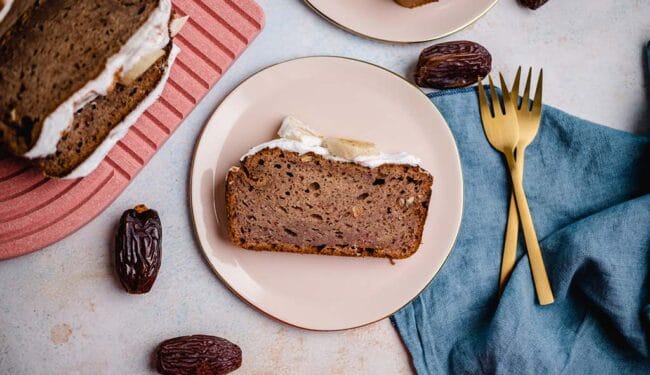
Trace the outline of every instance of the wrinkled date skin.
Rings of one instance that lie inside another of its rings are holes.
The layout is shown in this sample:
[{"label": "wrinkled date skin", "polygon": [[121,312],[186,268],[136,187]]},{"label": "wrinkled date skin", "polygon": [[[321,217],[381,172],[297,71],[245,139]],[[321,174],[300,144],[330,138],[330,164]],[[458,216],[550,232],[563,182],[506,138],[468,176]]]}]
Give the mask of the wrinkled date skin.
[{"label": "wrinkled date skin", "polygon": [[431,46],[423,50],[419,58],[415,74],[415,81],[418,86],[439,89],[445,89],[463,87],[476,83],[479,77],[484,78],[491,70],[492,58],[487,49],[477,43],[468,41],[452,41]]},{"label": "wrinkled date skin", "polygon": [[545,4],[548,0],[520,0],[520,3],[529,8],[534,10],[540,7]]},{"label": "wrinkled date skin", "polygon": [[115,243],[115,267],[121,283],[128,293],[141,294],[149,292],[156,279],[161,263],[161,252],[162,228],[158,212],[143,205],[139,205],[124,212],[120,220]]},{"label": "wrinkled date skin", "polygon": [[218,375],[227,374],[239,368],[242,362],[242,351],[238,346],[225,339],[213,336],[203,335],[193,335],[174,338],[162,342],[157,349],[158,371],[164,375]]}]

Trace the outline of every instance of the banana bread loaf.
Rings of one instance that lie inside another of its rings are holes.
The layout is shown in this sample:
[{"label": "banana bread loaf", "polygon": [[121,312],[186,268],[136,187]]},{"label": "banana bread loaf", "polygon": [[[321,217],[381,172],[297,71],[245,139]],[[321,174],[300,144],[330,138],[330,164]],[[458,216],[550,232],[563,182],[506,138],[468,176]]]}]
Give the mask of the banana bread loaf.
[{"label": "banana bread loaf", "polygon": [[[114,75],[130,61],[136,61],[148,52],[130,48],[126,52],[121,49],[149,20],[151,15],[159,9],[159,5],[170,0],[104,0],[98,1],[48,0],[36,5],[25,21],[16,23],[0,40],[0,134],[0,138],[12,153],[32,158],[45,156],[54,152],[60,133],[72,123],[72,113],[99,95],[105,95],[112,87]],[[63,104],[69,102],[71,98],[76,98],[69,108],[52,121],[51,129],[43,129],[45,120]],[[106,77],[101,84],[84,92],[80,91],[92,80],[98,79],[105,73]],[[41,141],[45,144],[37,151],[27,154],[38,142],[44,130],[48,133]],[[110,66],[109,60],[121,51],[127,55]],[[168,37],[158,48],[163,48],[169,42]],[[169,22],[169,8],[165,25]]]}]

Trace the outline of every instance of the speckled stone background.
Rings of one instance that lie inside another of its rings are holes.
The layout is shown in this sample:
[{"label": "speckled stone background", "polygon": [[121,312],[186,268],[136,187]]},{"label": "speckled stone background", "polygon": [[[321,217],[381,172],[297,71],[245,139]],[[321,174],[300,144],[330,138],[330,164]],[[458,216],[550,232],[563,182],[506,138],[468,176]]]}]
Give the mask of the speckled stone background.
[{"label": "speckled stone background", "polygon": [[[240,373],[267,374],[391,374],[411,372],[408,356],[388,320],[347,332],[317,333],[296,329],[271,320],[240,301],[221,284],[204,261],[192,233],[187,196],[188,173],[196,137],[213,110],[230,90],[251,74],[268,65],[295,57],[320,54],[349,56],[370,61],[409,77],[418,53],[425,45],[393,45],[365,40],[335,28],[310,11],[300,0],[258,0],[268,14],[265,30],[115,203],[82,230],[43,251],[0,263],[0,374],[151,374],[151,354],[157,343],[171,336],[206,332],[229,338],[241,346],[245,355]],[[619,129],[647,133],[650,126],[650,109],[643,69],[642,49],[650,37],[650,2],[646,0],[608,1],[576,0],[553,0],[535,12],[519,7],[514,0],[501,0],[482,20],[446,40],[469,39],[482,43],[493,53],[494,69],[512,75],[519,64],[545,67],[545,101],[582,117]],[[153,290],[146,296],[131,296],[123,292],[111,271],[111,238],[121,211],[142,201],[159,210],[164,223],[164,255],[162,269]]]}]

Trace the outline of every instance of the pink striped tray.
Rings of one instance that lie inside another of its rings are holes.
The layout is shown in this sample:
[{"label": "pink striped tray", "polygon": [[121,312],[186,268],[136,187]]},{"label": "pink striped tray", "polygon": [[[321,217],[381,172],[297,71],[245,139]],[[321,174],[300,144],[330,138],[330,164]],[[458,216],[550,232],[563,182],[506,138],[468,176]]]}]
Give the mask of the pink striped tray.
[{"label": "pink striped tray", "polygon": [[61,239],[80,228],[100,213],[116,198],[162,145],[233,62],[247,47],[262,29],[264,22],[263,10],[252,0],[173,0],[174,8],[177,13],[190,16],[188,22],[174,41],[182,50],[172,69],[169,81],[161,97],[138,121],[131,129],[125,138],[116,145],[94,173],[86,178],[70,181],[48,179],[24,161],[12,158],[0,159],[0,259],[15,257],[40,249]]}]

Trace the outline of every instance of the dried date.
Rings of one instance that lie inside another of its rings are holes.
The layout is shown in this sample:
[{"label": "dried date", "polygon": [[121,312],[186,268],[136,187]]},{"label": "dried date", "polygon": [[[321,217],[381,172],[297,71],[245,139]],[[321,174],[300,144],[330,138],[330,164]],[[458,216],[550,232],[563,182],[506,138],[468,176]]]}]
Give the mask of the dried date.
[{"label": "dried date", "polygon": [[158,347],[156,352],[158,369],[159,373],[166,375],[192,375],[196,374],[209,375],[218,375],[227,374],[239,368],[242,362],[242,351],[237,345],[223,338],[205,335],[195,335],[173,338],[162,342]]},{"label": "dried date", "polygon": [[534,10],[540,7],[545,4],[548,0],[519,0],[521,4],[529,8]]},{"label": "dried date", "polygon": [[124,212],[120,220],[115,243],[115,267],[120,281],[127,292],[134,294],[141,294],[146,293],[150,290],[156,279],[161,263],[161,252],[162,230],[160,219],[156,211],[148,208],[144,205],[139,205]]},{"label": "dried date", "polygon": [[477,43],[468,41],[452,41],[431,46],[423,50],[420,55],[415,74],[415,81],[418,86],[439,89],[444,89],[462,87],[476,83],[478,77],[484,78],[491,70],[492,58],[487,49]]}]

